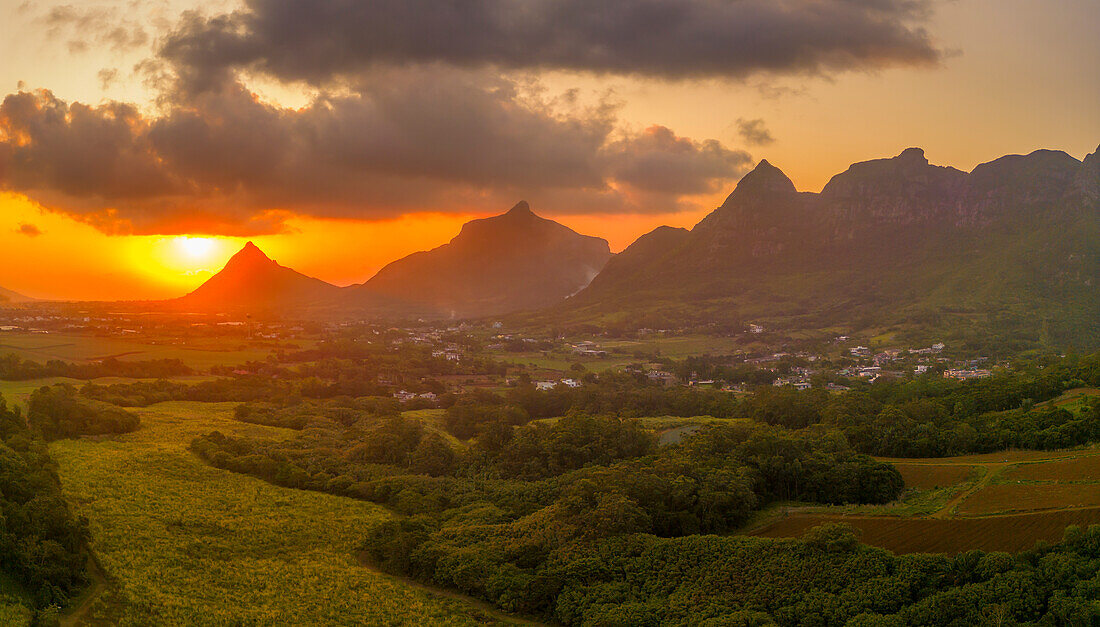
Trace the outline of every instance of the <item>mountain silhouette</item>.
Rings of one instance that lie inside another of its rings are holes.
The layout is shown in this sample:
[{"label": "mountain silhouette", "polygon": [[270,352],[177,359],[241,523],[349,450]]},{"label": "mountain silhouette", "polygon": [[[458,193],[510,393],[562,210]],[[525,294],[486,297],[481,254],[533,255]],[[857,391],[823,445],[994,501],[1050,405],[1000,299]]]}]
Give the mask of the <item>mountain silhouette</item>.
[{"label": "mountain silhouette", "polygon": [[582,235],[556,222],[536,216],[526,202],[521,201],[504,214],[468,222],[451,242],[431,250],[415,253],[387,265],[366,283],[348,288],[352,302],[369,310],[390,314],[462,317],[490,315],[538,308],[557,303],[584,288],[603,267],[611,255],[608,243],[603,239]]},{"label": "mountain silhouette", "polygon": [[664,227],[646,235],[612,259],[585,290],[535,320],[576,325],[612,315],[623,325],[640,327],[723,326],[737,328],[750,319],[785,328],[896,328],[901,333],[954,333],[958,338],[977,328],[1013,340],[1100,345],[1100,210],[1100,160],[1095,153],[1080,162],[1064,152],[1045,150],[999,158],[966,172],[930,164],[920,148],[909,148],[893,158],[860,162],[832,178],[820,193],[798,192],[781,171],[765,160],[743,177],[724,203],[688,232]]},{"label": "mountain silhouette", "polygon": [[253,242],[249,242],[232,257],[221,270],[189,294],[176,300],[174,304],[183,308],[204,311],[250,310],[267,311],[295,308],[300,309],[325,303],[340,294],[340,288],[325,282],[280,265],[265,254]]}]

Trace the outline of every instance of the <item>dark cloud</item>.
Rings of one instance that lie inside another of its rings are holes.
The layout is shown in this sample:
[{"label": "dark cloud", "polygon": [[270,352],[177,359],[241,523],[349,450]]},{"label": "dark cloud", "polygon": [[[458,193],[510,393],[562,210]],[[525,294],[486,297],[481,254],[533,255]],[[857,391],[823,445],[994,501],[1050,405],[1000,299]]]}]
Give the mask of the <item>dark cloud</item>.
[{"label": "dark cloud", "polygon": [[681,196],[707,192],[731,183],[745,171],[752,158],[712,141],[700,142],[676,136],[667,128],[653,127],[639,134],[619,131],[613,105],[566,109],[519,90],[514,82],[492,74],[423,68],[374,74],[341,95],[325,94],[306,107],[293,110],[267,105],[237,83],[200,94],[151,118],[121,102],[92,106],[65,103],[47,91],[9,95],[0,106],[0,188],[21,192],[50,209],[66,213],[108,232],[160,233],[199,232],[243,234],[277,231],[292,214],[337,218],[378,219],[416,211],[466,211],[506,205],[521,196],[541,200],[545,209],[556,213],[668,211],[679,207]]},{"label": "dark cloud", "polygon": [[29,237],[39,237],[43,232],[36,225],[28,223],[20,223],[17,227],[16,232]]},{"label": "dark cloud", "polygon": [[691,195],[717,191],[715,186],[750,168],[753,159],[747,152],[729,150],[714,140],[699,142],[676,136],[669,128],[654,125],[640,135],[613,142],[605,152],[609,162],[609,171],[616,180],[626,183],[640,190],[677,195]]},{"label": "dark cloud", "polygon": [[[941,55],[925,29],[932,0],[479,0],[440,2],[436,0],[247,0],[240,11],[210,17],[190,12],[158,39],[158,54],[135,69],[159,90],[155,115],[116,101],[95,106],[63,102],[47,91],[9,95],[0,106],[0,188],[23,193],[50,209],[66,213],[108,232],[250,234],[282,230],[291,215],[375,220],[418,211],[471,211],[528,198],[552,214],[668,211],[682,209],[690,198],[732,184],[752,163],[750,155],[713,141],[681,137],[659,125],[640,132],[623,130],[612,104],[580,107],[569,94],[550,102],[528,83],[541,70],[555,69],[662,78],[728,77],[755,80],[937,62]],[[76,48],[88,43],[119,49],[147,46],[151,38],[129,14],[79,4],[51,9],[44,19]],[[318,96],[300,110],[277,107],[257,99],[241,82],[258,75],[283,84],[304,80]],[[772,138],[761,120],[739,120],[739,133],[751,145],[766,145]],[[112,69],[99,74],[105,87],[118,77]]]},{"label": "dark cloud", "polygon": [[752,119],[748,120],[741,118],[736,121],[738,135],[749,145],[768,145],[774,143],[775,139],[767,128],[763,119]]},{"label": "dark cloud", "polygon": [[458,3],[433,0],[324,0],[248,0],[242,11],[207,18],[191,12],[163,42],[159,54],[176,68],[192,89],[223,83],[225,74],[237,69],[253,69],[283,79],[320,83],[380,66],[438,63],[463,67],[492,67],[500,69],[560,69],[670,78],[697,77],[745,77],[754,73],[801,74],[936,63],[942,55],[925,29],[933,0],[599,0],[467,0]]}]

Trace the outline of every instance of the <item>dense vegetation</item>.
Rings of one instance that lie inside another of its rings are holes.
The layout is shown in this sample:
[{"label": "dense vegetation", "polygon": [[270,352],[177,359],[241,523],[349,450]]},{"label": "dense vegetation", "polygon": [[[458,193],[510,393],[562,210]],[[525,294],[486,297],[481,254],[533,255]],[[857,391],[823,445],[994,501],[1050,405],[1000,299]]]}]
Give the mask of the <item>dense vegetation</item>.
[{"label": "dense vegetation", "polygon": [[[466,583],[488,574],[484,590],[498,594],[503,604],[530,610],[543,609],[565,624],[599,624],[848,625],[852,626],[1053,624],[1087,626],[1100,619],[1096,574],[1100,568],[1100,526],[1067,529],[1065,542],[1016,554],[971,552],[952,557],[922,554],[898,556],[860,544],[850,529],[832,525],[813,529],[801,539],[780,541],[741,537],[696,536],[668,539],[634,533],[564,550],[547,559],[545,569],[531,573],[516,569],[501,576],[487,568],[494,556],[487,555],[465,567],[445,558],[432,564],[436,574]],[[430,539],[414,552],[425,561],[434,557]]]},{"label": "dense vegetation", "polygon": [[842,430],[856,449],[870,454],[903,457],[933,457],[1002,450],[1007,448],[1052,449],[1100,441],[1100,407],[1094,404],[1078,414],[1050,406],[1039,406],[1037,402],[1050,400],[1069,388],[1100,385],[1100,354],[1020,367],[986,379],[960,382],[940,377],[923,377],[903,382],[885,382],[833,396],[819,389],[800,393],[788,388],[763,388],[740,406],[741,415],[755,420],[796,428],[821,423]]},{"label": "dense vegetation", "polygon": [[165,359],[142,361],[124,361],[112,358],[81,364],[57,360],[50,360],[43,364],[24,359],[15,354],[0,355],[0,380],[23,381],[51,377],[65,377],[84,380],[105,377],[150,378],[160,378],[189,375],[194,372],[179,359]]},{"label": "dense vegetation", "polygon": [[[807,392],[761,384],[743,398],[719,390],[660,385],[637,373],[586,373],[584,386],[538,390],[523,376],[503,394],[483,390],[459,395],[442,393],[420,405],[405,403],[404,407],[438,406],[448,408],[444,423],[449,433],[464,441],[491,430],[574,413],[622,417],[710,415],[717,418],[746,419],[796,429],[819,425],[840,430],[856,450],[867,454],[904,457],[932,457],[1001,450],[1008,448],[1055,449],[1100,440],[1100,412],[1094,406],[1073,412],[1043,404],[1069,388],[1100,385],[1100,353],[1087,356],[1021,361],[987,379],[963,381],[928,375],[908,380],[883,380],[872,385],[854,382],[851,390],[837,394],[818,387]],[[242,409],[241,419],[301,429],[328,400],[350,408],[356,395],[338,394],[345,389],[356,390],[338,382],[354,380],[366,363],[330,358],[319,364],[304,364],[292,369],[274,363],[250,365],[252,373],[191,384],[166,381],[106,385],[86,384],[82,396],[124,407],[143,406],[168,400],[262,402],[267,406]],[[697,359],[691,367],[708,367],[707,374],[748,379],[744,367],[724,369]],[[446,387],[426,374],[415,386],[443,392]],[[357,388],[387,394],[398,386],[376,382]],[[384,412],[394,412],[398,405],[391,401]],[[352,418],[329,417],[346,423]]]},{"label": "dense vegetation", "polygon": [[[1000,621],[1083,625],[1099,619],[1096,574],[1100,569],[1100,529],[1068,530],[1066,542],[1015,555],[971,552],[956,556],[896,555],[862,545],[850,530],[829,525],[792,541],[717,536],[737,529],[769,502],[796,501],[829,504],[890,502],[903,490],[898,471],[863,454],[938,455],[1014,447],[1047,448],[1100,440],[1100,403],[1092,401],[1070,411],[1042,403],[1072,388],[1098,384],[1097,356],[1029,363],[984,380],[963,382],[931,377],[859,387],[839,394],[764,386],[740,400],[727,393],[662,387],[634,375],[601,375],[582,387],[537,391],[525,381],[503,394],[479,392],[458,397],[434,422],[397,414],[389,401],[290,401],[278,406],[251,403],[237,409],[237,419],[299,429],[297,437],[277,442],[210,434],[192,442],[192,450],[212,464],[279,484],[370,500],[406,516],[372,527],[362,545],[365,557],[380,568],[486,599],[502,609],[543,616],[569,624],[669,624],[698,621],[726,624],[805,624],[810,616],[824,624],[969,624]],[[653,433],[625,416],[663,413],[688,415],[702,407],[723,418],[670,446],[658,446]]]},{"label": "dense vegetation", "polygon": [[84,550],[87,538],[86,522],[74,517],[63,497],[55,465],[42,441],[34,437],[18,409],[8,407],[0,396],[0,570],[22,585],[31,595],[34,604],[40,607],[63,603],[77,593],[86,582],[85,573],[86,556]]},{"label": "dense vegetation", "polygon": [[[633,422],[573,413],[551,424],[536,423],[516,428],[501,424],[480,434],[467,449],[453,449],[441,436],[412,419],[367,413],[350,426],[317,418],[291,441],[269,442],[229,437],[216,433],[194,440],[191,449],[215,466],[255,475],[281,485],[322,491],[378,502],[410,517],[377,527],[364,544],[366,555],[386,569],[478,595],[510,610],[549,613],[555,589],[520,590],[512,579],[527,581],[560,560],[559,553],[624,534],[651,534],[662,537],[728,532],[744,523],[757,509],[774,500],[793,499],[826,503],[887,503],[902,490],[902,479],[894,468],[853,452],[836,432],[809,430],[800,432],[745,422],[706,429],[677,447],[657,447],[654,436]],[[451,569],[471,570],[468,578]]]},{"label": "dense vegetation", "polygon": [[432,433],[412,420],[366,414],[350,428],[314,420],[295,441],[275,443],[214,435],[196,439],[192,449],[216,465],[260,476],[279,484],[343,494],[384,504],[408,516],[374,526],[362,544],[365,556],[380,568],[481,597],[506,610],[541,615],[569,624],[664,624],[711,620],[724,624],[803,624],[808,616],[829,624],[972,624],[994,621],[1084,625],[1097,618],[1095,573],[1100,569],[1100,528],[1067,531],[1067,541],[1016,555],[972,552],[953,557],[924,555],[898,556],[860,544],[851,531],[837,527],[818,528],[800,540],[783,541],[710,535],[734,530],[758,507],[777,498],[832,503],[889,501],[902,489],[895,470],[854,453],[837,432],[818,429],[795,431],[745,422],[707,428],[676,446],[657,448],[648,433],[629,422],[573,414],[549,426],[544,423],[487,432],[474,439],[467,454],[455,453],[451,473],[419,469],[408,460]]},{"label": "dense vegetation", "polygon": [[726,392],[654,385],[641,375],[607,374],[585,387],[540,391],[523,384],[500,396],[485,393],[463,397],[448,409],[447,424],[452,433],[461,438],[470,437],[498,422],[521,424],[531,419],[562,415],[571,411],[635,417],[665,415],[689,417],[699,415],[755,421],[796,429],[819,425],[841,430],[855,449],[866,454],[905,457],[933,457],[1002,450],[1007,448],[1046,449],[1062,448],[1100,440],[1100,412],[1095,405],[1077,413],[1039,404],[1075,387],[1100,385],[1100,354],[1021,363],[1014,369],[1000,371],[991,378],[963,382],[930,375],[907,381],[881,381],[874,385],[862,384],[837,395],[820,388],[807,391],[763,385],[741,400]]},{"label": "dense vegetation", "polygon": [[28,402],[28,422],[31,428],[48,441],[87,435],[103,435],[129,433],[139,428],[141,420],[134,414],[114,406],[80,397],[74,387],[66,384],[40,388],[32,393]]}]

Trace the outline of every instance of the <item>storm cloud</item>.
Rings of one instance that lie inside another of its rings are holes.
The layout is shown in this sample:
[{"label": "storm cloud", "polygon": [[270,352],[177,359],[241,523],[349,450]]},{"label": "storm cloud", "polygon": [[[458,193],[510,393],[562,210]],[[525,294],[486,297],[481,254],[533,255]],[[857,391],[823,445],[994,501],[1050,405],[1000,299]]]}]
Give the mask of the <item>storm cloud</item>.
[{"label": "storm cloud", "polygon": [[52,210],[63,212],[111,233],[200,233],[249,234],[281,230],[290,215],[331,218],[382,219],[417,211],[477,211],[486,206],[506,206],[520,196],[553,203],[552,212],[649,212],[675,209],[680,196],[707,192],[735,180],[750,166],[751,156],[710,141],[684,139],[663,126],[632,134],[619,129],[615,107],[606,104],[566,111],[519,91],[514,83],[497,75],[423,70],[386,73],[344,95],[322,95],[301,110],[265,104],[237,83],[197,96],[156,116],[145,116],[129,104],[111,103],[95,106],[64,102],[47,91],[9,95],[0,106],[0,188],[22,193]]},{"label": "storm cloud", "polygon": [[[936,63],[941,55],[925,28],[932,0],[460,0],[451,3],[434,0],[247,0],[239,11],[209,16],[189,11],[156,38],[156,54],[135,68],[158,90],[154,112],[116,101],[93,105],[65,102],[46,90],[8,95],[0,106],[0,189],[21,193],[50,210],[64,213],[110,233],[211,233],[245,235],[284,230],[292,216],[372,220],[422,211],[480,212],[525,198],[555,214],[669,212],[688,208],[692,198],[732,185],[752,164],[752,156],[713,140],[682,137],[662,125],[634,131],[619,120],[616,106],[605,101],[582,106],[569,94],[548,99],[539,88],[539,71],[560,70],[662,79],[717,77],[739,79],[755,74],[815,74]],[[122,49],[145,44],[146,32],[101,10],[61,7],[45,18],[56,30],[84,30],[100,44]],[[301,108],[282,108],[258,98],[245,85],[259,76],[293,90],[307,83],[313,100]],[[752,120],[741,135],[752,146],[771,136]],[[106,83],[118,77],[109,69],[99,77]]]},{"label": "storm cloud", "polygon": [[936,64],[942,55],[924,26],[930,16],[931,0],[599,0],[465,0],[444,3],[437,0],[327,0],[249,0],[241,11],[209,18],[191,12],[163,43],[160,52],[197,89],[218,81],[225,72],[244,67],[283,79],[318,83],[378,66],[436,63],[462,67],[491,67],[503,70],[536,70],[557,69],[678,79],[688,77],[744,77],[753,73],[811,74],[902,65]]}]

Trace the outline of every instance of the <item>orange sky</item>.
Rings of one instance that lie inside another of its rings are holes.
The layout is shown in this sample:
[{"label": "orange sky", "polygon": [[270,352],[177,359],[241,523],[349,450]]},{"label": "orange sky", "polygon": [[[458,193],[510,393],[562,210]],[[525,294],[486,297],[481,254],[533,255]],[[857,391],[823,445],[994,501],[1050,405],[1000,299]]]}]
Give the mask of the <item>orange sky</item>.
[{"label": "orange sky", "polygon": [[[802,76],[676,81],[558,71],[540,73],[540,86],[550,97],[575,91],[581,105],[609,97],[619,104],[618,123],[624,133],[661,125],[696,141],[713,139],[781,167],[801,190],[816,191],[853,161],[894,156],[907,146],[922,146],[932,163],[967,169],[1002,155],[1052,147],[1082,158],[1100,143],[1100,46],[1095,31],[1100,9],[1096,0],[1061,0],[1050,4],[1026,0],[961,0],[937,3],[927,28],[945,55],[938,67],[900,67],[809,78]],[[45,211],[18,193],[0,193],[0,286],[35,297],[66,299],[162,298],[180,295],[202,282],[247,240],[218,236],[208,251],[195,257],[184,251],[177,236],[111,236],[59,213]],[[89,36],[78,46],[71,39],[81,34],[44,18],[50,9],[67,5],[59,0],[38,3],[0,2],[0,98],[19,89],[49,88],[61,99],[97,104],[108,100],[132,102],[151,113],[158,93],[130,69],[151,55],[159,27],[174,21],[182,10],[198,7],[212,14],[238,5],[235,1],[168,0],[135,10],[125,0],[92,0],[78,7],[108,7],[149,32],[148,43],[125,47]],[[288,221],[289,233],[251,238],[274,259],[305,273],[341,285],[364,281],[388,261],[447,242],[467,219],[503,212],[509,205],[492,206],[477,213],[442,213],[430,207],[394,220],[327,220],[297,216]],[[533,203],[533,209],[580,232],[607,238],[616,252],[661,223],[689,227],[720,203],[732,186],[732,181],[714,193],[693,196],[687,211],[641,215],[583,214]],[[249,87],[271,102],[292,108],[308,104],[312,90],[252,77]],[[735,131],[738,119],[762,119],[775,141],[764,145],[747,145]],[[112,80],[104,80],[104,69],[115,69]]]},{"label": "orange sky", "polygon": [[[294,219],[291,233],[247,238],[212,237],[209,252],[199,256],[190,255],[177,236],[108,236],[66,217],[43,211],[21,196],[0,194],[0,213],[11,227],[0,231],[0,248],[7,259],[16,260],[0,267],[0,285],[29,296],[51,299],[95,300],[154,299],[179,296],[202,283],[250,238],[273,259],[304,273],[342,286],[365,281],[385,264],[410,253],[444,244],[457,234],[464,222],[484,215],[413,214],[400,219],[377,222],[342,220]],[[581,233],[596,234],[609,240],[614,251],[621,250],[640,234],[664,224],[691,226],[706,212],[639,216],[564,216],[555,218]],[[18,224],[35,224],[43,233],[32,238],[18,232]]]}]

